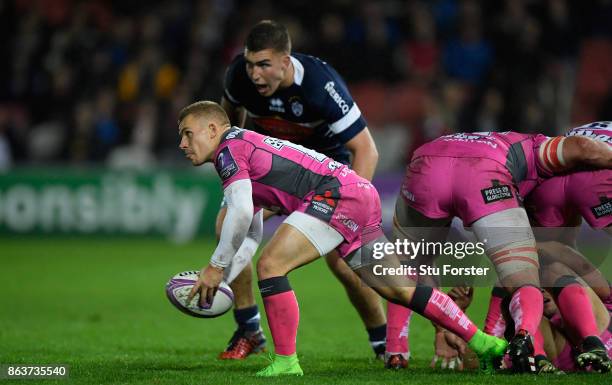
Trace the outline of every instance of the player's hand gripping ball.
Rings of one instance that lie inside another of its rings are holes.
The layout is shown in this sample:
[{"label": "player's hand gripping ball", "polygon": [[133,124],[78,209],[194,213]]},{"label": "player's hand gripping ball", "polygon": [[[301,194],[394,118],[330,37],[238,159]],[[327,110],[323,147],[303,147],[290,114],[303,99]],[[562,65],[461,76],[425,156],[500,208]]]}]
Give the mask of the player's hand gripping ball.
[{"label": "player's hand gripping ball", "polygon": [[214,297],[212,304],[207,304],[202,307],[199,304],[199,295],[196,295],[188,305],[186,302],[187,298],[194,284],[198,281],[199,271],[186,271],[177,274],[170,279],[166,285],[165,291],[170,302],[178,309],[186,314],[196,317],[203,318],[212,318],[220,316],[230,310],[233,304],[234,295],[230,287],[224,282],[221,283]]}]

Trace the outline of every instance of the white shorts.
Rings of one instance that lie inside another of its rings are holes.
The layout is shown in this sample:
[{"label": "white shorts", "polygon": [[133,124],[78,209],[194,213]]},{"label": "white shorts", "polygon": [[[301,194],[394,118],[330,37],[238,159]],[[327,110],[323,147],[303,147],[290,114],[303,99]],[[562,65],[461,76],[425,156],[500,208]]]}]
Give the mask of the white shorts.
[{"label": "white shorts", "polygon": [[294,212],[288,216],[283,223],[289,224],[300,231],[314,246],[318,251],[320,256],[326,255],[340,245],[344,241],[344,237],[336,230],[321,220],[305,213],[301,212]]}]

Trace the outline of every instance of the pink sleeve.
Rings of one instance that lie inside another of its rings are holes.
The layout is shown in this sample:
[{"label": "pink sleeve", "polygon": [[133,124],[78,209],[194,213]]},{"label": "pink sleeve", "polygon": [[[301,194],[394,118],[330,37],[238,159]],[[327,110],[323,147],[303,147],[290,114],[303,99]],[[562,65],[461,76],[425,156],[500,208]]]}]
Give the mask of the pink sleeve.
[{"label": "pink sleeve", "polygon": [[249,159],[253,150],[253,145],[245,141],[238,139],[234,139],[222,143],[217,153],[214,164],[217,172],[221,179],[223,184],[223,188],[238,180],[249,179],[249,172],[250,168]]}]

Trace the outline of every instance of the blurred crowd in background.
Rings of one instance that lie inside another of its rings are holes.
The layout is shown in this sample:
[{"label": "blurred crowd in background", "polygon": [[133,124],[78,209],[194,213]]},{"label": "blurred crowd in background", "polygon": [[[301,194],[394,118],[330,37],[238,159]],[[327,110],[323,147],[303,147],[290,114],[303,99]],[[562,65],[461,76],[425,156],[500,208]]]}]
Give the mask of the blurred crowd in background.
[{"label": "blurred crowd in background", "polygon": [[445,133],[467,131],[505,131],[559,133],[573,124],[612,118],[612,0],[483,0],[279,1],[264,0],[134,1],[18,0],[0,2],[0,53],[0,170],[22,165],[75,164],[100,164],[143,168],[186,163],[177,149],[176,114],[180,108],[198,99],[221,100],[224,70],[233,57],[242,51],[245,35],[258,20],[272,18],[288,26],[295,51],[316,55],[333,65],[346,80],[377,141],[393,143],[394,161],[383,163],[384,168],[402,168],[404,160],[417,145]]}]

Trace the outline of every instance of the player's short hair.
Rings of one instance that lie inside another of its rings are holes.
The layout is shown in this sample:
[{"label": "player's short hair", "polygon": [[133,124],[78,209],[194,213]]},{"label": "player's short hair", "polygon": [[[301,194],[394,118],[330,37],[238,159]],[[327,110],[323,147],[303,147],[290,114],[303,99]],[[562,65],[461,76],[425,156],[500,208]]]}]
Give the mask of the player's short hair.
[{"label": "player's short hair", "polygon": [[281,52],[289,54],[291,51],[291,40],[287,28],[283,25],[272,20],[262,20],[251,29],[246,39],[245,44],[246,49],[253,52],[256,52],[267,49],[272,49],[277,52]]},{"label": "player's short hair", "polygon": [[190,115],[194,115],[195,117],[206,116],[220,123],[229,125],[230,123],[228,116],[224,109],[217,103],[212,101],[198,101],[185,107],[179,112],[178,121],[179,125],[186,117]]}]

